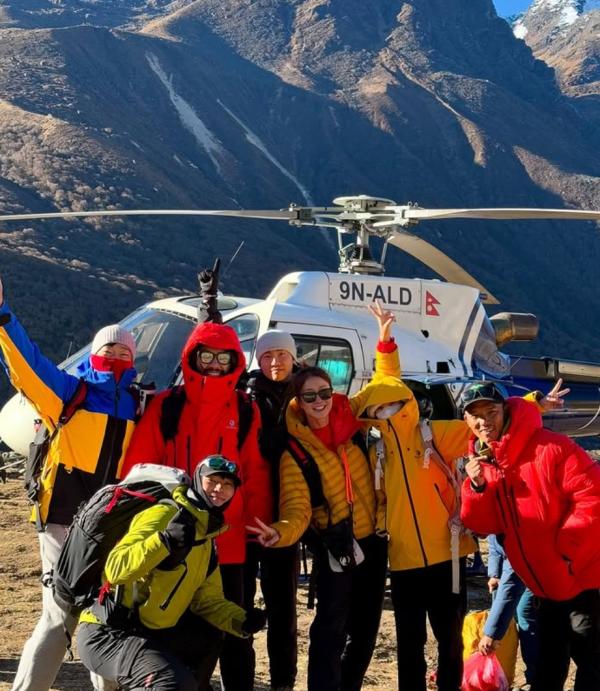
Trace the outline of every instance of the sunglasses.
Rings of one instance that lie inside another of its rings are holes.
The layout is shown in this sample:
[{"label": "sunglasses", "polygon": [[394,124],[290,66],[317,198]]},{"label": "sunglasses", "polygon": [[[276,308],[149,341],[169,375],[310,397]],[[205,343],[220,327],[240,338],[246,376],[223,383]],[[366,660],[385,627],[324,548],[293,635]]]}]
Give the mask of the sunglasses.
[{"label": "sunglasses", "polygon": [[237,468],[237,464],[223,457],[219,456],[212,456],[205,461],[205,463],[211,470],[220,471],[226,472],[230,474],[237,475],[238,470]]},{"label": "sunglasses", "polygon": [[332,398],[333,393],[332,388],[328,387],[329,388],[323,388],[316,392],[314,391],[308,391],[300,394],[300,398],[307,403],[311,403],[317,399],[317,395],[321,400],[328,400]]},{"label": "sunglasses", "polygon": [[219,365],[229,365],[232,360],[232,353],[228,351],[224,351],[216,353],[204,350],[202,350],[197,353],[197,357],[198,361],[205,365],[210,365],[215,359]]}]

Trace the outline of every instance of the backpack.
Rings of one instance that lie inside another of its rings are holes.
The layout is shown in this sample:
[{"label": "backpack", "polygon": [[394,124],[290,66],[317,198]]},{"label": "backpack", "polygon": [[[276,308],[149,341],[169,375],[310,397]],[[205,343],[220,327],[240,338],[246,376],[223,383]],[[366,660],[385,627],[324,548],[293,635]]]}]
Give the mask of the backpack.
[{"label": "backpack", "polygon": [[[163,398],[161,406],[161,411],[159,423],[160,430],[165,443],[174,439],[177,434],[180,419],[186,400],[185,390],[183,386],[178,386],[172,388],[167,396]],[[252,401],[246,392],[240,390],[236,390],[238,401],[238,451],[242,448],[250,430],[253,420],[254,410]]]},{"label": "backpack", "polygon": [[38,498],[40,487],[40,478],[50,446],[62,427],[69,422],[74,415],[82,406],[87,396],[88,386],[86,381],[81,377],[70,399],[64,402],[62,410],[55,427],[51,433],[42,422],[36,433],[34,440],[30,443],[28,456],[25,464],[24,481],[24,486],[28,498],[35,508],[36,529],[41,533],[44,529],[41,520]]},{"label": "backpack", "polygon": [[84,608],[92,604],[102,588],[102,572],[109,553],[126,532],[133,517],[141,511],[158,502],[175,504],[173,493],[178,488],[191,486],[191,481],[187,474],[179,469],[151,464],[138,464],[132,468],[126,479],[117,484],[103,486],[78,510],[53,569],[53,588],[55,602],[65,611],[75,616]]}]

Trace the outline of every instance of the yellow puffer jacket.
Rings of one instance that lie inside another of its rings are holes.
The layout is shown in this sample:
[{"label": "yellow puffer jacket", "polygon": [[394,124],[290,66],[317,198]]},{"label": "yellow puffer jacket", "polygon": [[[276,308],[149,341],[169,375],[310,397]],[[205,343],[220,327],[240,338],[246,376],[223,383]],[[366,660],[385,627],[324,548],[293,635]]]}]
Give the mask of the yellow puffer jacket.
[{"label": "yellow puffer jacket", "polygon": [[[176,512],[178,507],[168,504],[158,504],[143,511],[134,517],[126,534],[110,553],[105,566],[104,579],[114,586],[125,585],[121,603],[131,609],[134,603],[135,591],[140,623],[151,629],[173,628],[187,609],[224,631],[243,638],[242,627],[246,614],[242,608],[224,598],[220,573],[216,560],[211,558],[213,551],[212,539],[223,529],[207,534],[208,513],[200,510],[193,511],[196,518],[196,540],[203,543],[193,547],[182,564],[171,570],[162,570],[157,567],[169,553],[159,536]],[[79,621],[98,624],[102,623],[92,610],[84,610]]]},{"label": "yellow puffer jacket", "polygon": [[[307,425],[295,398],[288,405],[286,420],[288,430],[314,459],[320,472],[322,486],[328,509],[321,507],[312,509],[309,489],[302,473],[293,457],[287,451],[282,455],[280,469],[280,520],[272,525],[282,535],[276,546],[288,546],[298,541],[310,524],[319,529],[325,529],[329,522],[336,524],[350,515],[350,508],[347,500],[344,468],[342,458],[345,453],[348,462],[354,498],[353,509],[353,522],[354,536],[359,539],[366,537],[375,531],[377,510],[373,479],[370,464],[360,447],[350,440],[338,448],[337,453],[333,452],[316,437]],[[363,394],[361,392],[350,399],[352,413],[356,412]]]},{"label": "yellow puffer jacket", "polygon": [[[418,405],[410,388],[402,382],[398,350],[389,353],[377,353],[377,372],[373,380],[379,385],[365,387],[361,401],[360,419],[379,430],[384,443],[385,453],[383,480],[378,495],[378,530],[387,530],[390,536],[389,549],[390,569],[405,570],[423,567],[451,560],[449,520],[456,508],[457,496],[446,474],[433,459],[425,460],[426,447],[419,422]],[[432,420],[430,424],[434,448],[449,467],[454,469],[456,461],[467,453],[470,431],[463,420]],[[368,417],[367,409],[371,406],[405,400],[403,408],[386,421]],[[473,539],[465,533],[460,539],[459,554],[464,556],[477,550]]]}]

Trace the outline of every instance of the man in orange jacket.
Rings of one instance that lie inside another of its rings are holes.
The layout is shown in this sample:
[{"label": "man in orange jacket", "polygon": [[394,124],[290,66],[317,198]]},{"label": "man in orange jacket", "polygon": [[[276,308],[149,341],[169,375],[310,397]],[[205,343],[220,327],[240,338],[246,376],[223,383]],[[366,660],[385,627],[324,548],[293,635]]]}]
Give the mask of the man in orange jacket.
[{"label": "man in orange jacket", "polygon": [[[207,322],[196,327],[182,350],[183,385],[160,394],[151,402],[131,440],[124,464],[123,477],[136,462],[153,462],[178,467],[192,475],[199,462],[208,455],[221,454],[235,462],[239,469],[242,486],[223,516],[230,529],[216,540],[225,598],[244,606],[243,567],[246,557],[246,524],[258,517],[267,522],[272,520],[272,499],[269,467],[262,457],[259,448],[260,413],[257,406],[235,389],[246,364],[236,332],[229,326]],[[251,640],[226,636],[221,658],[221,674],[226,691],[253,691],[254,657]]]}]

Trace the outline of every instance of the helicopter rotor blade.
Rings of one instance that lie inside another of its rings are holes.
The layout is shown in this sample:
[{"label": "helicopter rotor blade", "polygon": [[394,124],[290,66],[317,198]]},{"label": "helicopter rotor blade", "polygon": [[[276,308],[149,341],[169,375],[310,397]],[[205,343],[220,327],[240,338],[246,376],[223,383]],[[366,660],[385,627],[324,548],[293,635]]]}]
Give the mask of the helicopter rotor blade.
[{"label": "helicopter rotor blade", "polygon": [[298,211],[293,209],[287,209],[275,211],[271,210],[210,210],[176,209],[133,210],[121,209],[116,210],[71,211],[63,212],[0,215],[0,222],[59,219],[122,216],[187,216],[234,217],[269,220],[280,220],[293,221],[298,219]]},{"label": "helicopter rotor blade", "polygon": [[431,244],[423,239],[405,231],[392,234],[386,241],[399,248],[417,259],[448,281],[454,283],[471,286],[475,288],[486,297],[481,300],[486,304],[500,304],[498,299],[464,269],[448,256]]},{"label": "helicopter rotor blade", "polygon": [[[403,221],[437,220],[459,218],[466,218],[488,220],[504,220],[534,219],[544,220],[593,220],[600,221],[600,211],[594,210],[548,209],[518,208],[485,208],[463,209],[424,209],[416,207],[396,207]],[[390,206],[385,211],[391,211]]]}]

